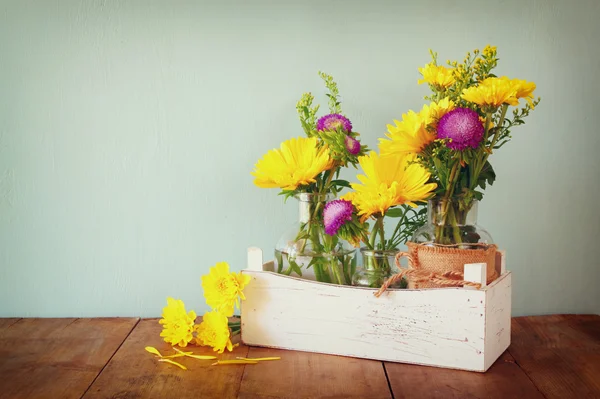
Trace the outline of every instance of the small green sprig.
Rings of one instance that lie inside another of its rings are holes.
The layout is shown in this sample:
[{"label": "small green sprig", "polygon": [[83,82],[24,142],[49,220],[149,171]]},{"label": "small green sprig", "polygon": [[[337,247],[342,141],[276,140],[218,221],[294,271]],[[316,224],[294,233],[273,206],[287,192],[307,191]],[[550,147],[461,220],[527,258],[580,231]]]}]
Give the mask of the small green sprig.
[{"label": "small green sprig", "polygon": [[341,103],[339,100],[339,93],[337,85],[332,76],[320,71],[319,70],[319,75],[323,80],[329,92],[326,94],[329,99],[329,108],[331,114],[342,114]]},{"label": "small green sprig", "polygon": [[314,96],[309,92],[302,94],[301,99],[297,102],[296,107],[301,123],[303,129],[308,137],[313,137],[316,130],[316,122],[317,120],[316,115],[319,109],[319,105],[312,106],[314,100]]}]

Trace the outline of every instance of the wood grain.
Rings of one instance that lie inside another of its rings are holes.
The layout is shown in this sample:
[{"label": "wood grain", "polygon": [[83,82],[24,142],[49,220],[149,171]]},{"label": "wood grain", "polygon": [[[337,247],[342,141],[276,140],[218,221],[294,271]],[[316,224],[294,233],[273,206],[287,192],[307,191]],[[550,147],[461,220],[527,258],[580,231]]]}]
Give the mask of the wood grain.
[{"label": "wood grain", "polygon": [[125,339],[136,323],[137,319],[113,319],[22,319],[3,330],[0,337],[0,398],[80,398],[106,363]]},{"label": "wood grain", "polygon": [[382,362],[376,361],[312,353],[263,348],[250,347],[249,357],[257,357],[280,356],[281,360],[261,363],[246,366],[240,388],[239,398],[374,398],[391,398]]},{"label": "wood grain", "polygon": [[14,324],[20,320],[22,320],[19,318],[0,318],[0,333],[1,335],[2,331],[6,329]]},{"label": "wood grain", "polygon": [[521,398],[533,399],[544,398],[535,386],[518,366],[510,354],[505,352],[491,368],[484,374],[455,370],[426,367],[394,363],[384,363],[392,390],[395,398],[484,398],[488,399]]},{"label": "wood grain", "polygon": [[[174,359],[186,366],[189,370],[182,370],[170,364],[158,362],[157,358],[144,350],[144,346],[154,346],[164,355],[175,353],[170,346],[164,342],[160,336],[161,327],[156,319],[139,321],[140,322],[85,395],[85,399],[109,398],[236,398],[245,365],[211,366],[214,360],[201,360],[189,358],[180,358]],[[245,346],[236,347],[233,352],[219,355],[206,347],[189,346],[194,353],[208,355],[213,354],[220,359],[233,359],[237,356],[246,356],[249,349]]]},{"label": "wood grain", "polygon": [[551,316],[523,317],[513,318],[512,329],[512,344],[509,350],[518,364],[526,373],[547,398],[600,398],[600,315],[553,315]]}]

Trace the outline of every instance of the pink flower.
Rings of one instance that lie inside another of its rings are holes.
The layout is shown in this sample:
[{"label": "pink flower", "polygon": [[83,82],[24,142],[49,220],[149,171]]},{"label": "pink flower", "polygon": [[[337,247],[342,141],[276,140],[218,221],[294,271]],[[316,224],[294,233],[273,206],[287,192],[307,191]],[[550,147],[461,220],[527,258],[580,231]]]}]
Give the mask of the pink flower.
[{"label": "pink flower", "polygon": [[452,139],[446,143],[449,148],[460,151],[470,147],[476,149],[482,140],[484,132],[484,127],[476,111],[466,108],[457,108],[443,115],[439,121],[437,131],[437,137],[441,139]]},{"label": "pink flower", "polygon": [[360,152],[361,146],[359,141],[352,137],[347,135],[345,138],[345,145],[348,152],[352,155],[356,155]]},{"label": "pink flower", "polygon": [[349,119],[339,114],[329,114],[320,118],[317,122],[317,131],[332,130],[337,130],[340,126],[344,132],[349,132],[352,130],[352,125]]},{"label": "pink flower", "polygon": [[326,204],[323,213],[325,232],[329,235],[335,235],[344,223],[352,219],[353,206],[350,201],[342,200],[334,200]]}]

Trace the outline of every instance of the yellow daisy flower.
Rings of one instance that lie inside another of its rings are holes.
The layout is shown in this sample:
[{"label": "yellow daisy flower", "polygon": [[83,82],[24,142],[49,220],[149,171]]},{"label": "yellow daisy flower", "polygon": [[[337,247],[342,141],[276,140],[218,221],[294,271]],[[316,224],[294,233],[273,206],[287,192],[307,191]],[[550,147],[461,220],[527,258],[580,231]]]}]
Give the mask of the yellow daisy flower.
[{"label": "yellow daisy flower", "polygon": [[356,176],[361,183],[350,184],[354,191],[343,196],[341,198],[351,201],[358,211],[361,221],[365,220],[375,214],[384,214],[390,208],[397,205],[408,204],[412,206],[416,206],[415,202],[428,199],[436,187],[436,183],[427,183],[431,174],[419,164],[410,162],[415,160],[414,155],[400,156],[379,156],[374,151],[359,158],[359,163],[365,175]]},{"label": "yellow daisy flower", "polygon": [[533,107],[534,106],[533,101],[534,98],[533,93],[536,88],[536,84],[532,82],[528,82],[524,80],[516,79],[510,79],[506,77],[502,77],[501,79],[505,80],[510,83],[515,90],[516,91],[515,95],[517,99],[525,98],[528,103]]},{"label": "yellow daisy flower", "polygon": [[455,108],[455,104],[446,97],[437,103],[433,102],[429,105],[425,104],[419,113],[411,111],[403,115],[402,122],[394,120],[395,126],[387,124],[388,132],[386,135],[391,140],[380,139],[379,149],[382,155],[418,153],[422,151],[425,147],[436,139],[436,135],[435,128],[440,118],[448,112]]},{"label": "yellow daisy flower", "polygon": [[208,346],[212,347],[214,351],[218,352],[219,354],[223,353],[225,349],[232,351],[233,345],[230,339],[230,331],[228,325],[228,318],[223,314],[214,310],[204,314],[202,322],[196,327],[196,343],[200,345]]},{"label": "yellow daisy flower", "polygon": [[500,78],[492,77],[484,80],[477,86],[470,87],[463,90],[462,97],[465,100],[479,105],[486,108],[497,108],[503,104],[518,105],[517,92],[517,87],[509,80],[505,78]]},{"label": "yellow daisy flower", "polygon": [[428,113],[424,118],[422,113],[416,113],[412,110],[407,113],[402,115],[402,121],[394,120],[395,126],[387,124],[388,132],[386,136],[391,140],[379,139],[380,142],[379,147],[382,155],[402,154],[413,153],[418,153],[424,149],[429,143],[433,142],[436,138],[435,132],[427,129],[427,126],[430,120]]},{"label": "yellow daisy flower", "polygon": [[160,335],[164,340],[164,341],[174,346],[177,345],[184,347],[190,342],[192,341],[196,315],[194,311],[187,313],[183,301],[174,299],[170,297],[167,300],[167,306],[163,309],[162,318],[159,322],[164,327]]},{"label": "yellow daisy flower", "polygon": [[210,306],[215,310],[222,312],[227,317],[233,316],[235,306],[239,308],[239,299],[246,299],[242,291],[250,281],[250,276],[241,273],[229,272],[229,265],[225,262],[220,262],[210,269],[209,274],[202,277],[202,285],[206,302]]},{"label": "yellow daisy flower", "polygon": [[427,83],[431,84],[438,90],[442,91],[453,85],[455,83],[455,79],[453,69],[450,69],[443,66],[438,66],[430,63],[421,68],[417,68],[423,77],[423,79],[418,80],[418,84]]},{"label": "yellow daisy flower", "polygon": [[317,138],[308,138],[300,137],[298,138],[293,138],[282,143],[279,149],[275,149],[271,150],[260,159],[255,166],[255,170],[251,174],[255,177],[254,184],[262,188],[271,188],[278,187],[287,190],[295,190],[298,186],[311,184],[315,182],[315,177],[320,173],[333,167],[333,161],[330,156],[328,147],[324,146],[319,147]]}]

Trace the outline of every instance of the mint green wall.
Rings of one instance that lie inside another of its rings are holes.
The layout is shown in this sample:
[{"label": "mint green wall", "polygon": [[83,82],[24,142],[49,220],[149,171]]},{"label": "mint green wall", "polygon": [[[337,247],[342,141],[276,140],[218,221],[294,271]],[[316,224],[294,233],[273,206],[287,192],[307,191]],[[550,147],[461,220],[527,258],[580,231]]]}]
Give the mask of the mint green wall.
[{"label": "mint green wall", "polygon": [[427,88],[417,85],[417,68],[429,61],[428,48],[438,49],[441,59],[461,58],[468,49],[497,44],[501,61],[497,73],[535,81],[543,101],[524,126],[514,131],[514,140],[491,158],[499,177],[480,206],[480,221],[508,253],[508,266],[514,273],[513,310],[516,315],[568,312],[599,313],[600,177],[598,119],[600,10],[599,1],[331,1],[0,1],[0,316],[158,316],[168,295],[178,297],[200,313],[205,311],[199,277],[218,261],[227,261],[237,270],[245,266],[245,250],[253,244],[268,250],[296,213],[295,203],[283,204],[276,191],[255,188],[249,173],[258,158],[285,139],[302,134],[293,106],[303,91],[322,93],[318,69],[334,74],[343,96],[344,109],[367,144],[375,146],[387,123],[409,109],[419,108]]}]

